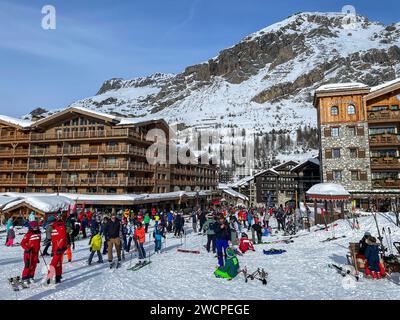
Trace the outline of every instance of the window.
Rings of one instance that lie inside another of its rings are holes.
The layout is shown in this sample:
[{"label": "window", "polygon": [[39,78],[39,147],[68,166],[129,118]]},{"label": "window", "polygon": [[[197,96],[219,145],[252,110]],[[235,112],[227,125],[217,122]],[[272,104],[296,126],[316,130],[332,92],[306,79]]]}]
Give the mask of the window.
[{"label": "window", "polygon": [[354,126],[350,126],[348,127],[349,133],[350,135],[355,136],[356,136],[356,127]]},{"label": "window", "polygon": [[341,181],[342,179],[342,171],[338,170],[334,170],[333,173],[333,177],[335,181]]},{"label": "window", "polygon": [[333,116],[337,116],[339,113],[339,108],[337,106],[333,106],[332,108],[331,106],[331,115]]},{"label": "window", "polygon": [[333,149],[332,150],[332,157],[335,158],[340,158],[340,150],[339,148],[335,148]]},{"label": "window", "polygon": [[350,105],[347,107],[347,111],[348,115],[354,115],[356,112],[355,106],[354,105]]},{"label": "window", "polygon": [[339,127],[333,127],[331,130],[331,136],[334,137],[339,137],[340,131]]},{"label": "window", "polygon": [[359,177],[359,171],[352,170],[351,173],[351,179],[352,181],[356,181],[360,180]]},{"label": "window", "polygon": [[351,148],[349,149],[350,151],[350,158],[357,158],[357,148]]}]

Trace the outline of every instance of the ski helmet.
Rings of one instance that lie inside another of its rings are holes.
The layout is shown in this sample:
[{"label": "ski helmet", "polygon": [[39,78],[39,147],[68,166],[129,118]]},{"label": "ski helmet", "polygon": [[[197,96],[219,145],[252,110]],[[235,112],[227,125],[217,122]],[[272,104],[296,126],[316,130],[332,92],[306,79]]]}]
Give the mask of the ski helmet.
[{"label": "ski helmet", "polygon": [[247,234],[243,232],[241,235],[243,238],[248,238],[248,235]]}]

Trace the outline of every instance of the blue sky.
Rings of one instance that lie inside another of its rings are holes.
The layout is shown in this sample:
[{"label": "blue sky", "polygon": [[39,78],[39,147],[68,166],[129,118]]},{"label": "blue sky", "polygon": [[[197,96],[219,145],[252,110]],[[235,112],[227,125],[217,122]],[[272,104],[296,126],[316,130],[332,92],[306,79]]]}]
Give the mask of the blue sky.
[{"label": "blue sky", "polygon": [[[155,72],[175,73],[181,71],[187,66],[201,62],[217,55],[219,51],[236,43],[249,34],[299,11],[340,11],[346,3],[355,6],[357,12],[387,24],[400,21],[398,14],[400,6],[395,0],[364,0],[350,1],[328,0],[282,0],[276,1],[256,0],[81,0],[0,0],[0,113],[19,117],[40,106],[50,109],[66,106],[72,102],[95,94],[104,80],[114,77],[131,78],[148,75]],[[48,4],[55,6],[57,15],[57,29],[44,31],[41,27],[42,7]]]}]

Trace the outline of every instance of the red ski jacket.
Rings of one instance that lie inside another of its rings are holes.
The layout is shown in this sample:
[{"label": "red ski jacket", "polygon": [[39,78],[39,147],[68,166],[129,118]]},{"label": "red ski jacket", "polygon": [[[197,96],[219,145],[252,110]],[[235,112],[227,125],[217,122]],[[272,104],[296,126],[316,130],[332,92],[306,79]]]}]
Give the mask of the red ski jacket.
[{"label": "red ski jacket", "polygon": [[249,249],[253,251],[255,251],[254,247],[252,243],[252,241],[247,238],[241,238],[240,241],[239,250],[243,253],[247,252]]},{"label": "red ski jacket", "polygon": [[28,251],[32,249],[33,253],[38,253],[40,249],[41,235],[41,234],[39,230],[37,231],[29,230],[25,235],[22,240],[20,246],[26,251]]},{"label": "red ski jacket", "polygon": [[67,248],[67,237],[66,228],[64,222],[63,222],[58,221],[53,224],[52,237],[52,247],[53,251],[62,250],[60,251],[65,251]]}]

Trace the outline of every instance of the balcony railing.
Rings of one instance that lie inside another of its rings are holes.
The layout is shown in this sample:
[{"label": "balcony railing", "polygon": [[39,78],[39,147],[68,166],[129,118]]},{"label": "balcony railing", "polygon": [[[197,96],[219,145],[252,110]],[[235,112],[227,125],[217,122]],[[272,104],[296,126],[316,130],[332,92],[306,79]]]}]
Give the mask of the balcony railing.
[{"label": "balcony railing", "polygon": [[388,178],[386,179],[374,179],[372,182],[374,188],[396,188],[394,189],[400,188],[400,179],[396,179]]},{"label": "balcony railing", "polygon": [[80,131],[64,132],[53,134],[40,133],[36,133],[31,135],[31,141],[37,141],[60,140],[69,140],[88,139],[111,138],[132,137],[143,141],[143,135],[137,133],[131,129],[114,129],[112,130],[100,130]]},{"label": "balcony railing", "polygon": [[393,145],[400,144],[400,134],[378,134],[376,135],[370,135],[370,144],[373,145]]},{"label": "balcony railing", "polygon": [[9,185],[26,185],[26,181],[27,182],[25,178],[13,178],[15,179],[8,178],[10,179],[4,178],[0,178],[0,186]]},{"label": "balcony railing", "polygon": [[80,156],[99,155],[122,154],[126,154],[142,156],[144,157],[146,155],[146,151],[144,148],[140,148],[133,146],[121,146],[117,147],[101,147],[79,148],[66,148],[54,150],[46,149],[38,148],[40,149],[33,149],[30,151],[30,155],[35,156],[63,156],[61,155],[70,156]]},{"label": "balcony railing", "polygon": [[368,120],[372,122],[377,122],[396,121],[400,121],[400,111],[381,111],[377,112],[368,112]]},{"label": "balcony railing", "polygon": [[149,178],[116,178],[99,177],[95,178],[78,178],[74,179],[68,178],[58,178],[54,179],[42,178],[28,178],[28,185],[33,186],[56,186],[58,185],[70,187],[77,186],[88,187],[100,185],[101,186],[125,187],[130,186],[150,186],[154,185],[154,180]]},{"label": "balcony railing", "polygon": [[28,156],[28,149],[14,149],[16,150],[10,149],[2,149],[4,150],[0,150],[0,156],[5,156],[9,157],[18,156]]},{"label": "balcony railing", "polygon": [[72,171],[109,170],[123,170],[142,171],[149,172],[154,171],[154,167],[146,163],[142,163],[138,162],[130,163],[126,161],[122,161],[114,163],[103,162],[97,163],[72,163],[56,164],[50,165],[46,163],[30,163],[29,169],[33,171],[54,171],[63,170]]},{"label": "balcony railing", "polygon": [[385,157],[371,157],[371,164],[373,168],[388,168],[386,167],[400,168],[400,157],[393,157],[387,156]]},{"label": "balcony railing", "polygon": [[0,141],[29,141],[30,137],[29,134],[12,134],[10,135],[1,135],[0,137]]}]

